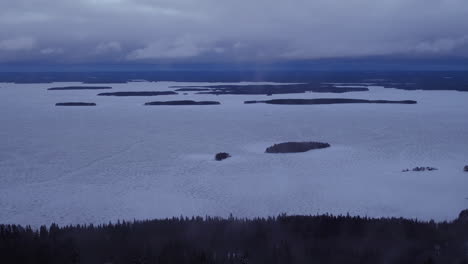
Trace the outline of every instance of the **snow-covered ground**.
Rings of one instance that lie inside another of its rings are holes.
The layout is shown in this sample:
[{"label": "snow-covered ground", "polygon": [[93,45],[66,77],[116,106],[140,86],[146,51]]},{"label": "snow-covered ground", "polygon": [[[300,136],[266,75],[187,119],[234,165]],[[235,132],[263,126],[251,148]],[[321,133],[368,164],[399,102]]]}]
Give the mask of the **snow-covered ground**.
[{"label": "snow-covered ground", "polygon": [[[468,163],[468,93],[452,91],[409,91],[371,87],[371,91],[340,94],[314,93],[265,96],[243,95],[183,95],[147,97],[97,97],[98,91],[46,91],[48,87],[74,85],[79,83],[27,84],[1,83],[0,91],[0,222],[37,225],[46,224],[102,223],[119,219],[140,219],[195,215],[240,216],[248,217],[287,214],[347,213],[371,216],[391,216],[439,220],[454,219],[461,210],[468,207],[468,174],[462,171]],[[242,101],[281,98],[321,98],[325,97],[398,100],[418,100],[416,105],[355,104],[296,106],[256,104],[244,105]],[[298,154],[265,154],[265,147],[285,141],[321,141],[331,143],[331,148]],[[191,83],[149,82],[136,82],[125,84],[111,84],[113,91],[168,90],[170,85],[195,85]],[[182,99],[221,101],[221,106],[143,106],[144,102]],[[69,101],[96,102],[97,107],[56,107],[55,103]],[[400,172],[418,166],[433,166],[440,170],[430,172]],[[216,152],[229,152],[233,157],[221,162],[213,161]]]}]

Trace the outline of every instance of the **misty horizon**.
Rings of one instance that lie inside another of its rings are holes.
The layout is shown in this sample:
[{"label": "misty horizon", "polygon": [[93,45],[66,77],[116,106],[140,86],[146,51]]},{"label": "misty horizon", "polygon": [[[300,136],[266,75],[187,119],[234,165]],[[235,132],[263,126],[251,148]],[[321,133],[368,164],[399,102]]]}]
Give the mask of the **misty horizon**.
[{"label": "misty horizon", "polygon": [[430,1],[414,0],[373,1],[369,0],[339,1],[251,1],[243,0],[230,3],[211,0],[196,1],[188,0],[167,1],[113,0],[97,1],[21,0],[0,3],[0,42],[0,63],[41,62],[74,64],[87,63],[174,63],[187,61],[198,62],[228,62],[232,63],[277,62],[341,58],[363,58],[371,56],[414,58],[468,58],[468,34],[465,29],[468,22],[468,6],[461,0],[434,0]]}]

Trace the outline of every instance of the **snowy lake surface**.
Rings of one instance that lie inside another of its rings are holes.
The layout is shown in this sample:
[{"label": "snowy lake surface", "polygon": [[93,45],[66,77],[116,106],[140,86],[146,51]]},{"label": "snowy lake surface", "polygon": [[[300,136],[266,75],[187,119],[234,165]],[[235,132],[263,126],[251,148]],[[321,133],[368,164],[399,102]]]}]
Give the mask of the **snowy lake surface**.
[{"label": "snowy lake surface", "polygon": [[[468,163],[468,93],[452,91],[410,91],[370,87],[370,92],[353,92],[342,94],[320,93],[289,94],[268,96],[256,95],[199,95],[194,93],[148,97],[117,97],[95,96],[101,91],[46,91],[49,87],[83,85],[78,83],[27,84],[0,83],[0,223],[29,224],[35,226],[54,222],[60,224],[104,223],[111,221],[198,215],[252,217],[286,214],[347,214],[375,217],[403,217],[427,220],[451,220],[468,207],[468,173],[462,171]],[[266,100],[281,98],[342,98],[404,100],[418,100],[416,105],[381,104],[293,105],[242,104],[247,100]],[[288,141],[318,141],[331,143],[331,148],[295,154],[265,154],[265,149],[274,144]],[[167,91],[171,85],[202,85],[198,83],[153,82],[133,82],[124,84],[102,84],[114,87],[112,91]],[[144,102],[170,100],[218,100],[222,105],[204,106],[143,106]],[[55,107],[56,102],[96,102],[95,107]],[[438,171],[401,172],[417,166],[437,167]],[[220,162],[213,160],[217,152],[229,152],[233,157]]]}]

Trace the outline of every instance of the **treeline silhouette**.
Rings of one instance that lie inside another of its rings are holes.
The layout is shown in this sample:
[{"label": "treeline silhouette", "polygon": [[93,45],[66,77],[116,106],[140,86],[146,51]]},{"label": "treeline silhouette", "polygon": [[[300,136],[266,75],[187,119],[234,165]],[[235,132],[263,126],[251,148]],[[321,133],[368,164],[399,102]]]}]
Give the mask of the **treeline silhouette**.
[{"label": "treeline silhouette", "polygon": [[61,263],[257,263],[367,263],[371,264],[382,263],[458,263],[468,263],[468,222],[460,217],[457,221],[438,223],[394,218],[388,219],[376,219],[346,216],[290,216],[283,215],[276,217],[248,219],[206,217],[178,218],[159,220],[111,223],[103,225],[81,225],[60,227],[54,223],[49,227],[42,226],[37,230],[16,225],[0,225],[0,263]]}]

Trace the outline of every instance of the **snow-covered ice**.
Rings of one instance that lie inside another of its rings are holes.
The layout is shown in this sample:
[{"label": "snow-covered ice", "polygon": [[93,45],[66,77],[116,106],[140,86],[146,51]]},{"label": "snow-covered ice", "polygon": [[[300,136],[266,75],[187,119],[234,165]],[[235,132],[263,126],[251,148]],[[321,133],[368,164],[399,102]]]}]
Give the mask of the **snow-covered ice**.
[{"label": "snow-covered ice", "polygon": [[[1,83],[0,91],[0,222],[37,225],[55,222],[61,224],[100,223],[122,219],[140,219],[200,215],[237,216],[248,217],[286,214],[349,213],[375,217],[388,216],[442,220],[454,219],[461,210],[468,207],[468,174],[462,170],[468,163],[468,93],[452,91],[409,91],[371,87],[369,92],[357,92],[341,94],[313,93],[265,96],[251,95],[180,95],[148,97],[107,97],[95,96],[100,91],[46,91],[49,87],[75,85],[80,83],[28,84]],[[398,100],[418,100],[416,105],[353,104],[296,106],[259,104],[243,105],[244,100],[265,100],[279,98],[319,98],[323,97]],[[264,154],[265,147],[285,141],[319,141],[331,143],[331,148],[296,154]],[[155,82],[134,82],[125,84],[111,84],[113,91],[170,90],[170,85],[199,85],[193,83]],[[185,100],[220,100],[219,106],[142,106],[146,101]],[[56,107],[54,103],[71,101],[96,102],[96,107]],[[432,172],[400,172],[418,166],[430,166],[440,169]],[[217,152],[229,152],[233,157],[218,163],[213,159]]]}]

